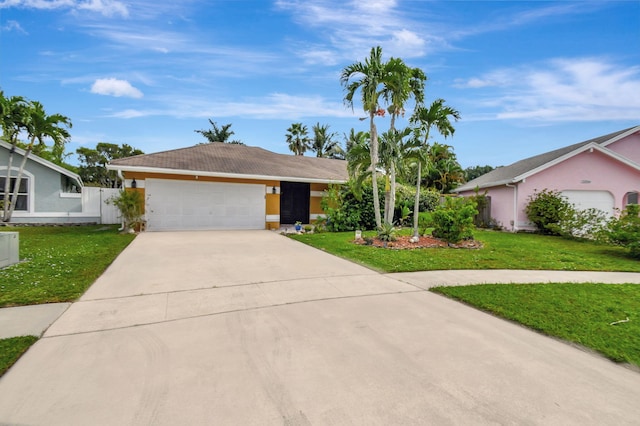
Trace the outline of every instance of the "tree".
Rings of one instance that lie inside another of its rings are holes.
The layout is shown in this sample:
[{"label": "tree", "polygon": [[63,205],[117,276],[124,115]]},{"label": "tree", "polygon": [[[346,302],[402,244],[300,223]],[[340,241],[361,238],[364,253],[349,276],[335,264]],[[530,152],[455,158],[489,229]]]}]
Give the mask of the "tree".
[{"label": "tree", "polygon": [[69,118],[60,114],[47,115],[41,103],[36,101],[31,101],[27,111],[25,127],[28,134],[29,140],[26,150],[19,168],[9,205],[9,209],[3,220],[9,222],[13,213],[17,201],[20,184],[27,160],[34,147],[36,139],[39,146],[45,145],[45,139],[48,138],[52,139],[54,148],[64,153],[64,145],[71,136],[67,129],[73,127]]},{"label": "tree", "polygon": [[212,128],[207,130],[205,129],[198,130],[194,130],[194,132],[199,133],[205,137],[209,143],[218,142],[244,145],[244,143],[239,140],[229,140],[231,136],[235,134],[230,128],[232,124],[231,123],[223,125],[220,127],[218,127],[217,123],[208,118],[208,120]]},{"label": "tree", "polygon": [[19,142],[17,137],[21,131],[26,129],[26,125],[28,117],[29,102],[19,96],[5,97],[3,92],[0,90],[0,123],[3,133],[2,138],[11,144],[8,161],[7,171],[3,189],[4,199],[2,204],[3,218],[7,218],[9,213],[9,194],[11,190],[10,181],[11,183],[11,172],[15,150]]},{"label": "tree", "polygon": [[427,175],[425,180],[427,185],[436,189],[442,193],[448,193],[452,189],[456,187],[459,183],[464,182],[464,172],[458,162],[452,146],[438,143],[434,143],[433,145],[429,146],[427,151],[428,161]]},{"label": "tree", "polygon": [[477,178],[495,169],[489,165],[482,166],[478,166],[468,167],[464,170],[465,178],[467,182]]},{"label": "tree", "polygon": [[[444,99],[438,98],[427,108],[421,106],[416,109],[410,121],[418,125],[419,131],[423,133],[424,137],[421,149],[428,149],[428,142],[430,135],[431,128],[435,127],[442,136],[446,138],[453,135],[455,131],[449,117],[453,117],[456,122],[460,119],[460,113],[455,109],[445,105]],[[414,237],[419,237],[418,221],[421,173],[422,161],[418,161],[418,168],[416,184],[416,193],[414,205],[414,212],[413,233]]]},{"label": "tree", "polygon": [[312,127],[313,135],[314,135],[311,141],[311,151],[315,152],[317,157],[325,158],[344,159],[345,153],[338,141],[334,139],[337,134],[335,133],[329,133],[329,125],[321,125],[318,123]]},{"label": "tree", "polygon": [[308,136],[308,130],[307,126],[300,123],[294,123],[287,129],[286,140],[289,145],[289,149],[296,155],[300,156],[305,154],[306,150],[310,148],[310,140]]},{"label": "tree", "polygon": [[78,148],[76,151],[80,165],[77,172],[85,183],[89,183],[96,184],[100,186],[114,188],[118,187],[118,179],[115,171],[110,171],[106,169],[106,165],[111,161],[115,159],[124,158],[144,154],[143,151],[134,148],[127,144],[119,145],[111,143],[101,142],[97,144],[95,149],[84,147]]},{"label": "tree", "polygon": [[347,92],[344,99],[345,104],[353,109],[353,99],[357,91],[361,91],[361,100],[363,108],[368,116],[370,129],[369,133],[370,139],[369,149],[373,190],[374,211],[377,228],[381,226],[380,204],[377,185],[377,172],[375,167],[378,163],[378,137],[374,117],[385,115],[385,110],[380,107],[379,102],[385,82],[388,78],[388,63],[382,62],[382,48],[378,46],[371,49],[370,56],[363,62],[357,62],[347,66],[342,70],[340,78],[341,84]]},{"label": "tree", "polygon": [[391,129],[381,135],[380,140],[380,162],[379,166],[383,168],[385,172],[385,196],[384,223],[389,224],[393,224],[394,220],[395,205],[396,177],[396,171],[402,167],[405,160],[412,156],[412,151],[416,148],[412,139],[407,138],[412,132],[411,128],[406,128],[400,131],[395,129]]}]

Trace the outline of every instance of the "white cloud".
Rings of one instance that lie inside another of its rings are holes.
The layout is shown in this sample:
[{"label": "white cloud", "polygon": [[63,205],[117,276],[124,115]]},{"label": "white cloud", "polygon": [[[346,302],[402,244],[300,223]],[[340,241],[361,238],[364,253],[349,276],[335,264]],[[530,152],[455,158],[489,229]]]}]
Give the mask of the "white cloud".
[{"label": "white cloud", "polygon": [[69,9],[73,11],[80,11],[84,10],[99,13],[107,17],[118,16],[127,17],[129,14],[127,6],[123,2],[116,0],[26,0],[5,0],[0,3],[0,9],[4,8],[17,7],[42,10]]},{"label": "white cloud", "polygon": [[[503,119],[525,119],[543,121],[590,121],[613,120],[636,120],[640,115],[640,73],[640,66],[626,67],[600,59],[588,58],[558,59],[537,67],[520,67],[498,71],[470,79],[457,87],[482,89],[486,100],[478,102],[485,108],[492,109],[494,118]],[[487,90],[492,90],[491,94],[487,95]]]},{"label": "white cloud", "polygon": [[29,34],[21,27],[20,23],[14,20],[8,20],[0,29],[2,31],[10,32],[13,31],[24,34]]},{"label": "white cloud", "polygon": [[132,86],[128,81],[111,78],[107,78],[105,79],[97,79],[93,84],[91,88],[91,93],[119,97],[123,97],[142,98],[143,94],[140,90]]}]

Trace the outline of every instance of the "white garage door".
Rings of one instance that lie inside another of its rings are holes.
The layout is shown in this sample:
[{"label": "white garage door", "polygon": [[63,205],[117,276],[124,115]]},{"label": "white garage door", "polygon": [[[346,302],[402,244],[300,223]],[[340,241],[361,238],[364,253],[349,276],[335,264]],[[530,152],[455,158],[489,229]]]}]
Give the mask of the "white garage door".
[{"label": "white garage door", "polygon": [[265,229],[265,185],[183,181],[156,179],[147,179],[145,183],[147,229],[151,231],[165,230],[226,229]]},{"label": "white garage door", "polygon": [[567,190],[560,192],[567,198],[569,202],[573,204],[580,210],[585,210],[591,208],[595,208],[604,212],[608,215],[613,215],[614,211],[614,197],[609,191],[597,191],[575,190]]}]

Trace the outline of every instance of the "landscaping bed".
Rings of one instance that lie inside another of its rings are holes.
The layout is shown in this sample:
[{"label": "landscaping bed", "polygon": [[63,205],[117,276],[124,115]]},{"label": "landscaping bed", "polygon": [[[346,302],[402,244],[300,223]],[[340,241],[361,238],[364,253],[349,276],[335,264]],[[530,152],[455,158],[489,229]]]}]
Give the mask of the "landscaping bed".
[{"label": "landscaping bed", "polygon": [[383,241],[378,238],[374,238],[368,237],[354,240],[353,243],[360,245],[367,245],[382,248],[401,250],[413,249],[436,248],[448,248],[471,249],[478,249],[484,247],[481,241],[471,239],[469,240],[464,240],[458,243],[449,243],[443,240],[434,237],[426,236],[420,236],[416,242],[412,241],[412,236],[399,236],[393,241],[388,242]]}]

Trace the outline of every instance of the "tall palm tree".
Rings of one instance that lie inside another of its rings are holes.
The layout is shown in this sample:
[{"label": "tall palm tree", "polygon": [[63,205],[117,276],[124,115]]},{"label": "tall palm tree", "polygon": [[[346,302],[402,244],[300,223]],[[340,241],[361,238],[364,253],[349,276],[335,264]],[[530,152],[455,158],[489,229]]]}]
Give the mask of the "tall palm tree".
[{"label": "tall palm tree", "polygon": [[313,138],[311,141],[311,151],[315,152],[317,157],[324,158],[344,159],[345,154],[340,144],[340,142],[334,139],[337,134],[329,132],[329,125],[321,125],[318,123],[312,127],[313,134]]},{"label": "tall palm tree", "polygon": [[[431,128],[435,127],[441,135],[446,138],[453,135],[455,131],[449,117],[453,117],[456,122],[460,119],[460,113],[454,108],[445,105],[445,100],[440,98],[433,101],[428,108],[421,106],[416,109],[410,121],[419,125],[419,129],[424,133],[423,149],[427,147]],[[414,203],[413,232],[414,237],[419,237],[418,220],[420,191],[421,173],[422,162],[418,161],[418,168],[416,186],[416,193]]]},{"label": "tall palm tree", "polygon": [[361,131],[356,133],[352,128],[351,132],[347,140],[347,148],[346,157],[351,186],[354,193],[359,196],[361,192],[363,183],[371,174],[372,169],[371,165],[370,146],[370,138],[368,133]]},{"label": "tall palm tree", "polygon": [[389,223],[394,223],[395,201],[396,173],[415,147],[412,143],[412,140],[406,138],[411,134],[412,129],[408,127],[402,130],[391,129],[381,135],[380,140],[380,165],[385,169],[385,198],[384,223]]},{"label": "tall palm tree", "polygon": [[4,184],[4,199],[2,201],[3,220],[9,216],[9,197],[12,165],[16,146],[17,146],[19,133],[26,128],[28,117],[29,102],[20,96],[5,97],[3,92],[0,90],[0,125],[3,133],[2,138],[12,145],[11,146],[9,153],[6,177]]},{"label": "tall palm tree", "polygon": [[208,119],[211,126],[211,129],[194,130],[194,132],[199,133],[206,138],[208,143],[220,142],[225,143],[244,145],[244,143],[239,140],[230,140],[231,136],[236,133],[229,128],[233,125],[231,123],[225,124],[219,127],[215,121]]},{"label": "tall palm tree", "polygon": [[345,104],[353,109],[353,100],[357,91],[361,91],[361,100],[364,111],[368,114],[370,130],[370,144],[369,149],[372,179],[375,222],[377,227],[381,227],[380,202],[378,193],[376,164],[378,164],[378,136],[374,118],[379,115],[384,115],[384,110],[380,108],[379,102],[388,74],[387,69],[389,64],[382,61],[382,48],[378,46],[371,49],[370,56],[363,62],[357,62],[347,66],[341,72],[340,81],[346,92],[344,100]]},{"label": "tall palm tree", "polygon": [[38,141],[38,145],[45,145],[44,139],[49,138],[53,140],[54,150],[62,148],[71,136],[67,129],[73,127],[69,118],[60,114],[47,115],[42,104],[36,101],[32,101],[27,112],[26,128],[29,138],[29,142],[24,154],[19,168],[9,206],[8,215],[3,219],[6,223],[11,219],[18,197],[19,188],[26,163],[28,158],[34,147],[36,140]]},{"label": "tall palm tree", "polygon": [[306,150],[310,148],[310,140],[308,136],[308,130],[307,126],[300,123],[294,123],[287,129],[286,140],[289,145],[289,149],[296,155],[300,156],[305,154]]}]

